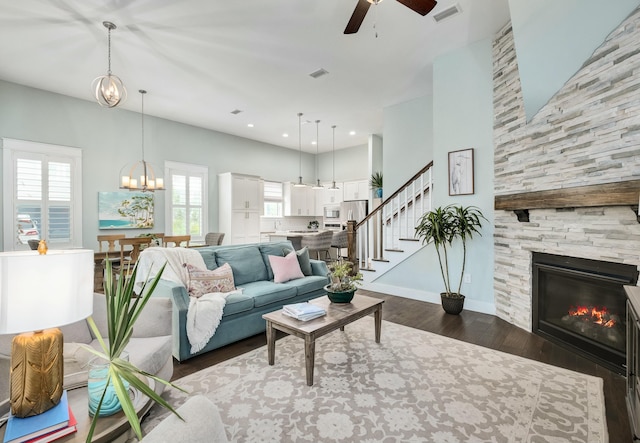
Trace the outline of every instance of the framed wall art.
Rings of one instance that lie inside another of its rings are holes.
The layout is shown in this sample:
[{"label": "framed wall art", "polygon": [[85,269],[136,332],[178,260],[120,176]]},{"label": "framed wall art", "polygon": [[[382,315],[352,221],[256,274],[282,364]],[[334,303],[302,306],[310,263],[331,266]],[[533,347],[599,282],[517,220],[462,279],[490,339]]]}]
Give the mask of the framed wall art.
[{"label": "framed wall art", "polygon": [[449,189],[449,195],[465,195],[474,194],[474,148],[448,152]]},{"label": "framed wall art", "polygon": [[117,192],[99,192],[98,198],[99,214],[98,218],[100,230],[124,229],[145,229],[154,227],[154,197],[153,193],[119,191]]}]

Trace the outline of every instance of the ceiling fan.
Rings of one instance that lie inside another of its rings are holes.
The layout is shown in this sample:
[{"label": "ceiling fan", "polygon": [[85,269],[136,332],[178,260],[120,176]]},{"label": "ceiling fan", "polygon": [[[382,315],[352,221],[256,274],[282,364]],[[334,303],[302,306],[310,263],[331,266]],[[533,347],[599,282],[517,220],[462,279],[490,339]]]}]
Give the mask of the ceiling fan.
[{"label": "ceiling fan", "polygon": [[[383,0],[358,0],[356,7],[344,31],[344,34],[352,34],[357,32],[362,23],[371,4],[375,4],[376,5]],[[423,16],[429,13],[436,5],[438,1],[432,0],[396,0],[400,3],[406,6],[412,10]]]}]

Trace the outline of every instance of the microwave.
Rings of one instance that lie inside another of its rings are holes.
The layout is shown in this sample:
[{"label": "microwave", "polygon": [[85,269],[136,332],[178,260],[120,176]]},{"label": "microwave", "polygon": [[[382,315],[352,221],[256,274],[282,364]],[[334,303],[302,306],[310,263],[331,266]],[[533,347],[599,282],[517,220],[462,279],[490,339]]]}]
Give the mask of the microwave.
[{"label": "microwave", "polygon": [[339,220],[340,218],[340,208],[338,207],[332,206],[328,206],[324,208],[324,218],[327,219]]}]

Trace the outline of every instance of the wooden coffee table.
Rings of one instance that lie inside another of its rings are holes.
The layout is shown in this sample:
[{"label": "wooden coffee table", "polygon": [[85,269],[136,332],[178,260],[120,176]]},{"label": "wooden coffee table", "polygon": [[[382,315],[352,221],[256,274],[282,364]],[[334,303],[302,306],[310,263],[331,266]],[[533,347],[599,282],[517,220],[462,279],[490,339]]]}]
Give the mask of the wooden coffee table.
[{"label": "wooden coffee table", "polygon": [[328,312],[325,316],[304,322],[285,315],[282,309],[261,316],[266,320],[266,327],[268,354],[268,365],[275,365],[275,341],[276,335],[275,330],[279,330],[288,334],[304,339],[305,345],[306,380],[308,386],[313,386],[315,347],[316,339],[337,329],[344,331],[344,326],[370,314],[374,313],[375,335],[375,342],[380,343],[383,300],[361,295],[356,295],[351,303],[331,303],[327,296],[311,300],[308,302],[322,307]]}]

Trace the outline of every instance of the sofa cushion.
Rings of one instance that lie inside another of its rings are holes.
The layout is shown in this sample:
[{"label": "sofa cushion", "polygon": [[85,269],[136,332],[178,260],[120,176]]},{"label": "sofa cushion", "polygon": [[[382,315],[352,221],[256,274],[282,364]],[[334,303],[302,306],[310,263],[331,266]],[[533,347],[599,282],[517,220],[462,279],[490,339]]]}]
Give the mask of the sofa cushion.
[{"label": "sofa cushion", "polygon": [[318,276],[310,276],[300,279],[292,280],[282,284],[283,286],[287,286],[292,287],[296,289],[297,295],[301,295],[305,294],[321,289],[329,283],[326,277]]},{"label": "sofa cushion", "polygon": [[235,292],[231,294],[226,297],[226,301],[223,312],[223,316],[226,316],[252,310],[254,306],[254,300],[252,296],[247,295],[243,292]]},{"label": "sofa cushion", "polygon": [[217,269],[218,265],[216,261],[216,255],[214,250],[207,248],[198,248],[198,252],[201,254],[207,268],[207,269],[212,270]]},{"label": "sofa cushion", "polygon": [[235,283],[237,285],[241,285],[246,283],[264,280],[268,280],[268,273],[260,252],[257,246],[253,245],[249,246],[239,247],[219,250],[216,251],[216,261],[219,267],[228,262],[232,269]]},{"label": "sofa cushion", "polygon": [[259,248],[268,273],[268,276],[267,280],[273,280],[274,278],[273,272],[268,256],[276,256],[283,257],[286,255],[284,251],[286,249],[292,250],[291,242],[271,242],[259,245]]},{"label": "sofa cushion", "polygon": [[225,293],[235,290],[233,274],[232,270],[227,262],[214,270],[200,269],[190,264],[185,265],[189,276],[188,287],[188,291],[189,295],[198,298],[207,293],[221,292]]},{"label": "sofa cushion", "polygon": [[[305,276],[309,276],[313,275],[308,248],[306,246],[296,252],[297,258],[302,272]],[[291,250],[290,248],[284,248],[284,254],[287,255]]]},{"label": "sofa cushion", "polygon": [[244,284],[243,286],[244,294],[254,298],[254,307],[260,307],[292,298],[296,295],[297,292],[296,287],[285,284],[279,284],[265,280]]},{"label": "sofa cushion", "polygon": [[299,265],[296,253],[292,251],[284,257],[274,256],[269,256],[269,259],[274,276],[274,283],[283,283],[292,280],[302,278],[304,277]]}]

